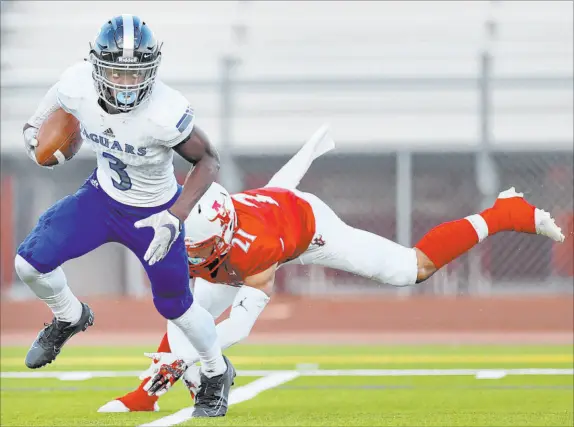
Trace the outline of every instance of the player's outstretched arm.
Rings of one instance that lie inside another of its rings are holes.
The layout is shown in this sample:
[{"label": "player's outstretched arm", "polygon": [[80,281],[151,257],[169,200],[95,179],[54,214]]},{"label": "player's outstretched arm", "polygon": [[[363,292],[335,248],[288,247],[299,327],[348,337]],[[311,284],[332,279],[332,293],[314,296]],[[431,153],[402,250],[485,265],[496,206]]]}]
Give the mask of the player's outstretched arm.
[{"label": "player's outstretched arm", "polygon": [[[143,353],[154,360],[152,367],[139,377],[144,381],[134,393],[139,394],[142,402],[148,402],[150,396],[162,396],[182,377],[186,378],[187,386],[193,394],[199,385],[199,367],[194,365],[199,359],[199,355],[196,349],[192,347],[187,339],[169,322],[168,327],[169,344],[171,352]],[[256,321],[270,300],[270,296],[261,290],[250,286],[244,285],[238,292],[235,298],[228,318],[221,322],[216,327],[218,342],[222,351],[246,338],[250,333]],[[153,371],[153,375],[149,375],[148,371]],[[147,396],[142,394],[147,391]]]},{"label": "player's outstretched arm", "polygon": [[[216,327],[218,342],[222,351],[248,337],[256,321],[268,303],[273,289],[277,264],[275,264],[264,271],[248,277],[236,295],[228,318],[221,322]],[[190,389],[197,387],[199,379],[198,371],[194,365],[199,359],[199,355],[184,336],[179,333],[168,324],[168,332],[171,354],[159,353],[146,354],[147,356],[159,361],[157,371],[142,388],[151,396],[160,396],[166,393],[174,383],[184,376]]]},{"label": "player's outstretched arm", "polygon": [[260,283],[264,286],[258,287],[249,285],[246,281],[244,286],[239,290],[234,301],[228,318],[221,322],[215,327],[218,335],[218,341],[222,350],[242,341],[248,337],[256,321],[268,303],[272,292],[276,266],[273,266],[273,276],[265,282]]},{"label": "player's outstretched arm", "polygon": [[220,162],[218,153],[205,134],[195,125],[188,138],[173,148],[178,154],[194,166],[187,175],[182,192],[178,199],[170,209],[170,212],[178,218],[183,223],[197,202],[213,182],[216,178],[220,167]]},{"label": "player's outstretched arm", "polygon": [[[238,291],[231,305],[231,310],[228,318],[219,323],[216,327],[218,342],[223,350],[245,339],[249,334],[257,319],[268,303],[273,290],[277,263],[263,271],[244,279],[244,284]],[[178,357],[183,359],[190,366],[199,360],[199,355],[186,338],[179,333],[177,328],[168,323],[168,333],[171,350]]]}]

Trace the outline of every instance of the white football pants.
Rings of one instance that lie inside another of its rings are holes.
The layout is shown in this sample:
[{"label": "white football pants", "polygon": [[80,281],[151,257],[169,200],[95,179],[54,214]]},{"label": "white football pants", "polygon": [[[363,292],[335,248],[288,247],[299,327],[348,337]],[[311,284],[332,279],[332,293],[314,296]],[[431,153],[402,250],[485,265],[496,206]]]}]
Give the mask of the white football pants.
[{"label": "white football pants", "polygon": [[352,227],[343,222],[331,208],[315,195],[291,189],[300,197],[307,201],[312,207],[316,223],[316,230],[314,238],[319,244],[312,242],[309,248],[299,257],[286,264],[318,265],[348,272],[383,283],[398,286],[415,285],[418,271],[416,253],[414,248],[409,248],[372,233]]}]

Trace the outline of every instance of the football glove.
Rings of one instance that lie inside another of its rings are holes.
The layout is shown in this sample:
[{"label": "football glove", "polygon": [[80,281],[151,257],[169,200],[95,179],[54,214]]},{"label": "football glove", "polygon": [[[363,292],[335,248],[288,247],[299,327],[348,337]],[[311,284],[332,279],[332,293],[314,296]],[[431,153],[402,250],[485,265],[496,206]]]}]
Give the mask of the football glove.
[{"label": "football glove", "polygon": [[149,381],[144,386],[143,390],[147,392],[149,396],[161,396],[167,392],[184,374],[188,367],[182,359],[175,359],[174,355],[170,353],[144,353],[144,355],[154,360],[154,372]]},{"label": "football glove", "polygon": [[168,210],[165,210],[138,221],[134,225],[137,229],[144,227],[152,227],[154,230],[154,236],[144,256],[144,261],[148,262],[150,266],[160,261],[164,258],[179,235],[183,227],[182,222]]}]

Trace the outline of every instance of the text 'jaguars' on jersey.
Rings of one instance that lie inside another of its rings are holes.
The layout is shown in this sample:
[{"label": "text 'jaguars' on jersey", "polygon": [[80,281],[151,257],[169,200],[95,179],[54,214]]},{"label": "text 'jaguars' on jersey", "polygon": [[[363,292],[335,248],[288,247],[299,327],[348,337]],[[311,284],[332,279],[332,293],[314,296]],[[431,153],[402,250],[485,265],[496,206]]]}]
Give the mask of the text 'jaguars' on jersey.
[{"label": "text 'jaguars' on jersey", "polygon": [[[147,26],[134,19],[135,34],[128,49],[125,45],[129,38],[117,38],[118,19],[113,20],[101,30],[91,47],[90,60],[73,66],[64,73],[58,85],[56,95],[62,108],[77,117],[82,127],[82,134],[97,154],[98,168],[98,179],[104,191],[116,200],[134,206],[158,206],[170,200],[178,189],[173,170],[173,147],[182,142],[192,131],[194,124],[194,113],[183,95],[156,79],[157,70],[161,60],[161,47]],[[123,114],[114,114],[117,110]]]}]

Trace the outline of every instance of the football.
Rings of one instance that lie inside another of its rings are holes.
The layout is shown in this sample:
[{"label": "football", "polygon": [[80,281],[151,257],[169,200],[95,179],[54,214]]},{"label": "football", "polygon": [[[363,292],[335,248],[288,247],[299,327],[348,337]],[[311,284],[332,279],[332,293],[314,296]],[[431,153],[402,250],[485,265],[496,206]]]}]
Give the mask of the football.
[{"label": "football", "polygon": [[44,121],[38,132],[37,138],[38,144],[35,150],[36,159],[39,164],[43,166],[52,166],[61,164],[70,159],[77,153],[82,144],[82,140],[80,126],[78,120],[72,115],[60,108],[58,108]]}]

